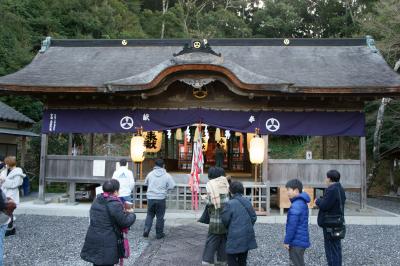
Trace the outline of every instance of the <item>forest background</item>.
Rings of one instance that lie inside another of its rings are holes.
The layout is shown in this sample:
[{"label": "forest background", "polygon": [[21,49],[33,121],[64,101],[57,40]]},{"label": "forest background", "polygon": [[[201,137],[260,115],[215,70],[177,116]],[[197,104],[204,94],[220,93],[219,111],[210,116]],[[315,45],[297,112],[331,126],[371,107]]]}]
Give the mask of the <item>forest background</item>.
[{"label": "forest background", "polygon": [[[373,36],[381,53],[392,68],[400,57],[400,0],[211,0],[0,0],[0,76],[15,72],[30,62],[40,48],[41,41],[47,36],[54,38],[73,38],[77,39],[110,38],[149,38],[153,39],[174,38],[338,38]],[[303,158],[306,150],[313,150],[315,159],[321,156],[321,147],[319,138],[300,138],[274,137],[271,146],[272,157],[278,158],[293,155]],[[394,99],[388,106],[385,113],[381,141],[381,152],[400,145],[400,101]],[[0,100],[36,121],[33,130],[39,133],[42,114],[42,103],[33,98],[13,95],[0,96]],[[372,146],[376,120],[376,115],[381,101],[374,101],[366,104],[368,157],[372,159]],[[26,168],[34,175],[38,175],[40,147],[39,138],[30,140]],[[49,153],[58,154],[66,154],[68,138],[64,133],[50,137]],[[386,192],[389,185],[387,180],[388,164],[382,163],[378,173],[378,180],[372,193],[380,194]],[[114,135],[112,153],[127,150],[129,144],[123,136]],[[105,153],[111,147],[106,147],[106,136],[97,136],[95,140],[98,154]],[[357,156],[356,141],[348,138],[348,158]],[[88,140],[84,136],[76,135],[73,142],[82,144]],[[397,186],[400,182],[400,168],[395,170]],[[335,146],[333,137],[330,144]]]}]

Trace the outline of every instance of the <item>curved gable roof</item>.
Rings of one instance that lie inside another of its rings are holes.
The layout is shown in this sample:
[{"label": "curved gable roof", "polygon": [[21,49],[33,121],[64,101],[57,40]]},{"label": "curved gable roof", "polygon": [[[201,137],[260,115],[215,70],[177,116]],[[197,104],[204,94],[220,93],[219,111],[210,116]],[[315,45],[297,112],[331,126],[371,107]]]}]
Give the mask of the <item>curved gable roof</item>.
[{"label": "curved gable roof", "polygon": [[[222,55],[222,62],[213,62],[191,61],[191,63],[219,66],[229,70],[242,84],[257,84],[289,86],[295,92],[304,89],[326,89],[325,93],[344,92],[354,93],[350,89],[359,89],[358,93],[374,93],[376,89],[384,89],[388,92],[400,93],[400,76],[391,69],[380,54],[367,45],[366,39],[290,39],[286,46],[283,39],[225,39],[208,41],[214,51]],[[127,86],[143,85],[152,81],[166,69],[172,66],[185,65],[174,57],[189,40],[126,40],[128,45],[122,45],[122,40],[52,40],[49,48],[43,53],[39,52],[29,65],[17,72],[0,78],[0,89],[13,90],[40,90],[47,87],[53,90],[95,91],[120,82]],[[267,86],[262,89],[268,91],[269,87]]]}]

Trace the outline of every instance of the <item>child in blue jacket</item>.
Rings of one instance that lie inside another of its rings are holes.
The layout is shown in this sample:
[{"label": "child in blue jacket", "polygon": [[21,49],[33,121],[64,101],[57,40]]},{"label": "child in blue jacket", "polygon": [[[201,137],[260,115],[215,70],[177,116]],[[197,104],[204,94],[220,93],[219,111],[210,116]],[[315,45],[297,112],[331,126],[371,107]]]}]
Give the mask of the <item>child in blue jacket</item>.
[{"label": "child in blue jacket", "polygon": [[289,252],[289,256],[291,265],[300,266],[304,266],[304,253],[306,248],[310,247],[308,223],[309,213],[307,203],[311,202],[308,194],[302,191],[303,187],[302,183],[297,179],[293,179],[288,181],[286,185],[288,196],[291,202],[291,206],[289,209],[287,216],[286,229],[286,233],[284,241],[284,246]]}]

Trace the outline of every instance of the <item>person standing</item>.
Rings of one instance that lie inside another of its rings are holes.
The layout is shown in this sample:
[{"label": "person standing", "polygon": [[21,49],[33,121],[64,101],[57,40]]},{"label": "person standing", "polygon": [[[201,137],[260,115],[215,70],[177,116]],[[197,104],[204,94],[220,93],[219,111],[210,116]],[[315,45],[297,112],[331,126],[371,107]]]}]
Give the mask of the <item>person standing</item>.
[{"label": "person standing", "polygon": [[6,165],[4,161],[4,156],[0,155],[0,179],[2,176],[4,180],[5,178],[6,174],[5,170],[6,172]]},{"label": "person standing", "polygon": [[227,230],[221,219],[221,213],[225,203],[228,201],[229,188],[229,184],[225,176],[225,173],[223,169],[219,167],[210,167],[208,171],[208,178],[209,180],[206,185],[207,195],[207,210],[210,218],[208,234],[202,258],[202,265],[214,264],[215,253],[217,256],[217,264],[225,264],[227,259],[225,250],[227,238],[226,237]]},{"label": "person standing", "polygon": [[19,195],[19,186],[21,186],[23,182],[23,178],[26,176],[23,172],[21,168],[16,166],[16,157],[12,156],[7,156],[4,161],[7,167],[6,174],[4,177],[2,185],[2,189],[6,196],[12,198],[15,203],[19,204],[20,200]]},{"label": "person standing", "polygon": [[343,211],[346,198],[344,189],[339,182],[340,180],[340,173],[336,170],[329,170],[326,175],[327,176],[325,181],[328,186],[323,197],[315,200],[315,204],[318,206],[319,210],[317,221],[318,224],[323,230],[325,253],[327,261],[329,266],[338,266],[342,265],[342,256],[341,239],[334,239],[330,234],[330,230],[333,228],[325,227],[324,224],[324,220],[326,215],[344,215]]},{"label": "person standing", "polygon": [[[16,157],[12,156],[7,156],[4,161],[7,167],[6,174],[5,178],[2,180],[2,184],[1,188],[6,196],[7,198],[11,198],[13,202],[17,205],[20,203],[19,190],[19,186],[21,186],[23,182],[23,178],[26,176],[23,172],[21,168],[16,166]],[[11,220],[7,228],[5,236],[16,235],[16,229],[14,225],[14,216],[11,216]]]},{"label": "person standing", "polygon": [[303,186],[301,182],[297,179],[292,179],[287,182],[286,185],[288,196],[291,202],[291,205],[288,211],[286,226],[286,233],[284,241],[284,246],[289,252],[290,264],[296,266],[304,266],[304,255],[305,249],[310,247],[308,222],[309,216],[308,204],[310,201],[310,197],[306,192],[302,192]]},{"label": "person standing", "polygon": [[119,162],[120,166],[113,174],[112,179],[114,179],[118,180],[120,184],[119,195],[120,199],[124,202],[128,202],[132,203],[133,201],[132,196],[132,192],[135,186],[134,176],[133,175],[132,171],[128,169],[127,164],[127,160],[123,159],[122,158]]},{"label": "person standing", "polygon": [[167,173],[164,167],[164,161],[161,159],[156,159],[154,169],[145,177],[145,185],[147,185],[147,204],[148,204],[144,230],[143,237],[148,237],[151,230],[152,224],[155,215],[156,217],[156,238],[159,239],[163,238],[165,236],[164,231],[164,217],[166,209],[166,199],[168,190],[172,190],[175,186],[175,183],[171,175]]},{"label": "person standing", "polygon": [[3,266],[4,243],[5,234],[7,229],[8,224],[11,220],[10,216],[7,213],[6,206],[7,208],[7,200],[6,196],[0,187],[0,266]]},{"label": "person standing", "polygon": [[236,181],[230,183],[229,189],[232,197],[225,205],[221,214],[222,223],[228,228],[226,248],[228,266],[245,266],[247,262],[248,251],[252,249],[256,249],[257,245],[255,237],[254,227],[257,217],[253,207],[250,201],[243,197],[244,190],[243,183]]},{"label": "person standing", "polygon": [[82,259],[95,265],[111,266],[116,264],[121,260],[118,250],[118,239],[120,235],[118,231],[122,231],[125,229],[130,227],[136,220],[136,214],[124,211],[122,203],[118,197],[119,183],[115,178],[104,182],[102,187],[103,193],[99,194],[94,201],[90,209],[90,223],[80,255]]},{"label": "person standing", "polygon": [[5,180],[7,175],[7,167],[5,162],[3,161],[5,160],[4,156],[0,155],[0,189]]},{"label": "person standing", "polygon": [[217,142],[217,146],[215,150],[215,165],[216,167],[220,167],[222,168],[223,166],[225,154],[225,152],[221,145],[218,143]]}]

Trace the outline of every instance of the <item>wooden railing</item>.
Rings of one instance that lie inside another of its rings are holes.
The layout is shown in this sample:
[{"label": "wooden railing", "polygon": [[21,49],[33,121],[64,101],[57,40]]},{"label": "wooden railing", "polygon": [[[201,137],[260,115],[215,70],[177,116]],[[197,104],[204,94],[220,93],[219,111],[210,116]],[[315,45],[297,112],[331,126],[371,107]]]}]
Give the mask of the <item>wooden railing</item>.
[{"label": "wooden railing", "polygon": [[[270,193],[269,187],[265,184],[259,183],[243,182],[245,190],[244,196],[248,198],[252,202],[253,206],[259,215],[269,214],[269,197],[270,199],[269,191]],[[167,198],[167,206],[169,209],[182,210],[193,210],[192,203],[192,196],[189,184],[180,184],[175,185],[177,186],[174,189],[169,191]],[[136,208],[141,209],[145,209],[147,205],[146,190],[147,188],[141,180],[140,182],[136,182],[136,189],[134,194],[135,204]],[[201,194],[206,194],[205,183],[200,185]],[[205,203],[205,202],[201,200],[199,196],[200,210]]]},{"label": "wooden railing", "polygon": [[263,181],[269,181],[272,187],[280,186],[284,186],[289,179],[297,178],[301,180],[305,186],[314,187],[324,187],[325,185],[326,174],[328,170],[335,169],[339,171],[341,175],[341,179],[340,181],[343,186],[347,188],[361,188],[361,169],[360,160],[309,160],[287,159],[269,159],[268,162],[267,171],[263,175]]}]

